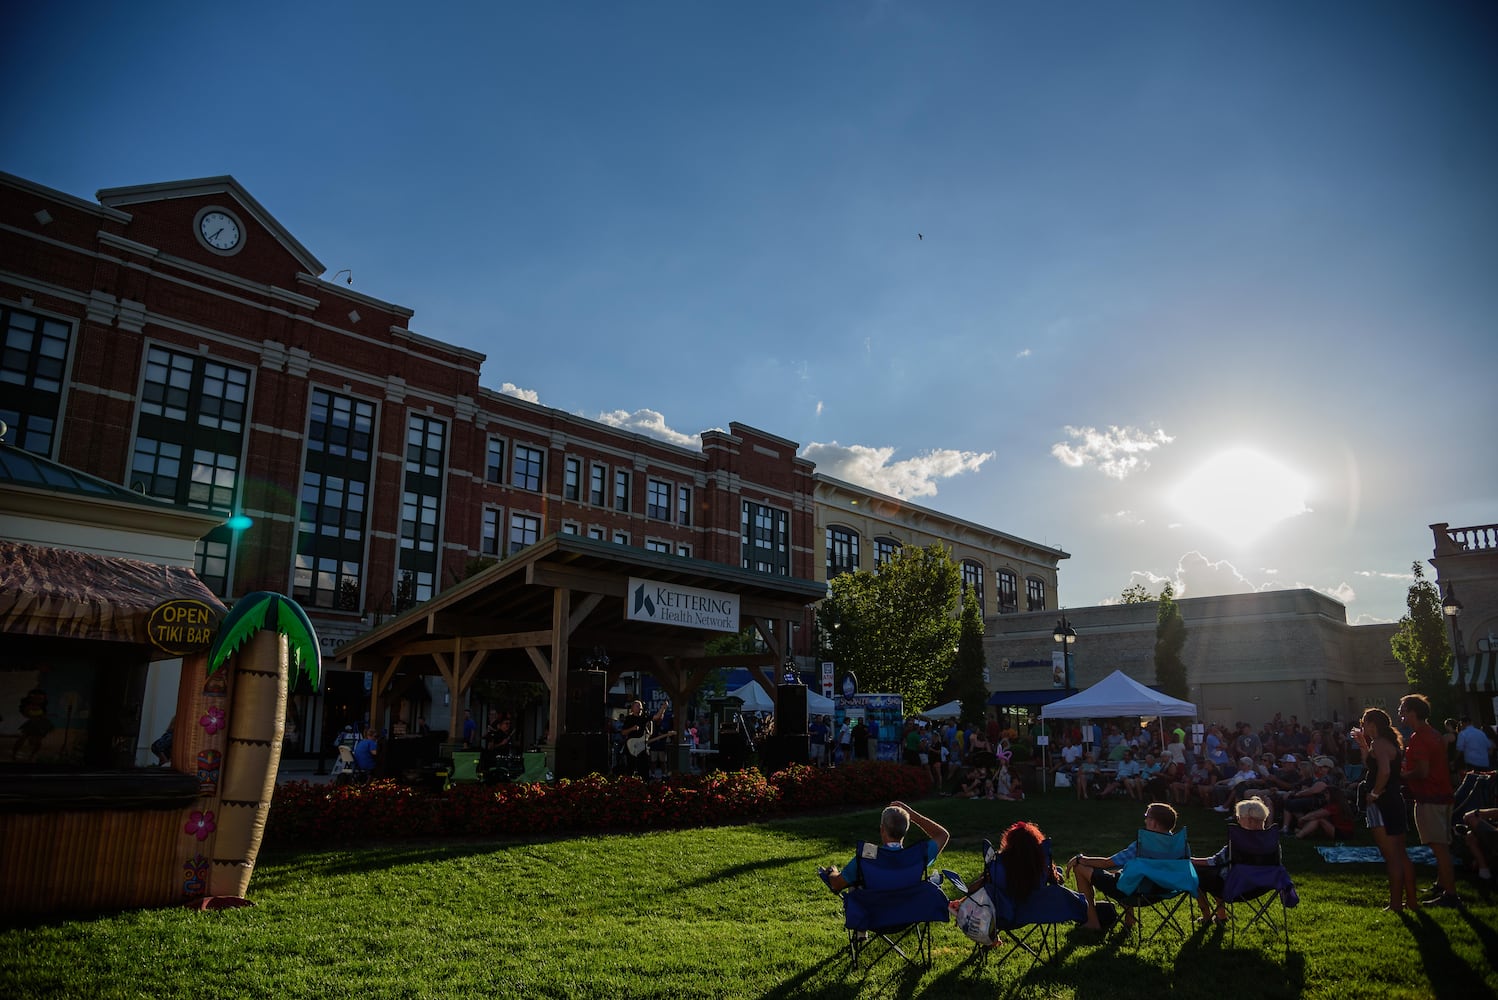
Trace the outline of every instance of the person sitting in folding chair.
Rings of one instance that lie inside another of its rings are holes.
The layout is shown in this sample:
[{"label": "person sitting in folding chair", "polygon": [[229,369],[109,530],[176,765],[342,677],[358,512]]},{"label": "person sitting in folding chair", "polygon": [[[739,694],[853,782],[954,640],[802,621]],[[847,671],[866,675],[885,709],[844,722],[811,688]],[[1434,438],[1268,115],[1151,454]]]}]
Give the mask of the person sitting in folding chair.
[{"label": "person sitting in folding chair", "polygon": [[[1137,855],[1137,840],[1114,854],[1106,857],[1077,854],[1066,864],[1066,873],[1075,875],[1077,887],[1086,900],[1088,913],[1085,927],[1094,930],[1101,930],[1095,899],[1095,890],[1100,890],[1123,905],[1129,896],[1118,889],[1119,876],[1124,866]],[[1147,807],[1144,819],[1144,830],[1168,835],[1173,832],[1177,819],[1177,812],[1168,803],[1155,802]],[[1132,907],[1125,905],[1123,925],[1127,930],[1135,925],[1136,918]]]},{"label": "person sitting in folding chair", "polygon": [[[849,933],[849,953],[854,967],[871,935],[885,942],[885,953],[893,951],[910,961],[915,961],[898,946],[905,933],[914,933],[920,959],[930,964],[929,923],[948,921],[947,897],[935,883],[927,881],[924,874],[951,838],[946,828],[897,800],[882,810],[878,844],[860,843],[852,859],[840,869],[832,867],[819,868],[819,875],[831,890],[843,895],[846,928]],[[902,843],[913,822],[929,839],[907,851]]]},{"label": "person sitting in folding chair", "polygon": [[[1230,849],[1230,845],[1225,845],[1215,854],[1209,857],[1192,857],[1192,863],[1196,866],[1201,890],[1198,895],[1203,922],[1214,921],[1219,925],[1227,922],[1229,915],[1223,900],[1224,884]],[[1265,830],[1269,819],[1269,807],[1257,797],[1240,801],[1235,808],[1235,817],[1240,827],[1249,830]],[[1215,902],[1215,914],[1211,904]]]},{"label": "person sitting in folding chair", "polygon": [[1053,864],[1050,839],[1033,823],[1018,820],[1003,831],[997,852],[987,840],[983,844],[984,869],[970,887],[950,872],[942,872],[964,896],[953,903],[960,929],[981,948],[978,961],[985,962],[988,952],[1005,944],[1000,932],[1008,933],[1010,946],[1001,960],[1022,949],[1037,961],[1043,961],[1059,952],[1059,925],[1084,922],[1089,912],[1084,897],[1062,886],[1062,872]]}]

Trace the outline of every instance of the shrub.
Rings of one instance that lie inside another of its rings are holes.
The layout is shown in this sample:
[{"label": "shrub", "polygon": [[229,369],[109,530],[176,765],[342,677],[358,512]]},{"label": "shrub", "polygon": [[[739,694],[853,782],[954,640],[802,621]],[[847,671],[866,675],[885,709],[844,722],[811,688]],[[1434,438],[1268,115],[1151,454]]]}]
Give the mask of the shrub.
[{"label": "shrub", "polygon": [[420,790],[385,780],[357,786],[288,782],[278,785],[267,822],[265,844],[273,845],[570,832],[642,830],[720,825],[924,796],[931,791],[928,771],[889,762],[859,762],[828,770],[796,764],[767,777],[755,770],[676,776],[656,782],[596,775],[546,784],[460,785],[438,792]]}]

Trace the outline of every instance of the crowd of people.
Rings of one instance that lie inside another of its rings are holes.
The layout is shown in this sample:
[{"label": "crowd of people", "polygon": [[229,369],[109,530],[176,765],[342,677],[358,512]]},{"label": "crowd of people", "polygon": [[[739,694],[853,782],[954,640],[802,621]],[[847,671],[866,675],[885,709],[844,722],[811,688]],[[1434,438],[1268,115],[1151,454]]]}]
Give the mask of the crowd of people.
[{"label": "crowd of people", "polygon": [[[1453,815],[1455,781],[1465,772],[1491,770],[1498,740],[1468,719],[1446,720],[1440,729],[1431,722],[1429,700],[1417,694],[1402,698],[1393,717],[1381,708],[1368,708],[1351,728],[1275,716],[1261,727],[1206,725],[1192,733],[1185,728],[1105,726],[1096,744],[1083,744],[1081,727],[1067,727],[1055,737],[1049,775],[1056,785],[1073,787],[1078,799],[1130,798],[1147,804],[1145,829],[1173,831],[1180,808],[1195,806],[1226,815],[1248,829],[1277,828],[1284,838],[1343,840],[1351,838],[1360,825],[1369,830],[1385,862],[1389,883],[1388,910],[1396,912],[1425,905],[1460,906],[1452,860],[1452,836],[1463,836],[1478,879],[1493,877],[1478,834],[1498,824],[1498,807]],[[1011,736],[992,719],[987,727],[934,724],[912,719],[905,726],[903,749],[907,765],[928,769],[942,794],[989,799],[1023,799],[1024,789],[1010,762]],[[1132,847],[1107,856],[1078,855],[1047,879],[1073,877],[1089,908],[1089,925],[1098,926],[1094,892],[1109,893]],[[1226,853],[1192,859],[1201,871],[1203,920],[1222,919],[1221,870]],[[1411,825],[1436,860],[1436,881],[1422,894],[1406,850]],[[829,761],[837,761],[836,731],[829,735]]]}]

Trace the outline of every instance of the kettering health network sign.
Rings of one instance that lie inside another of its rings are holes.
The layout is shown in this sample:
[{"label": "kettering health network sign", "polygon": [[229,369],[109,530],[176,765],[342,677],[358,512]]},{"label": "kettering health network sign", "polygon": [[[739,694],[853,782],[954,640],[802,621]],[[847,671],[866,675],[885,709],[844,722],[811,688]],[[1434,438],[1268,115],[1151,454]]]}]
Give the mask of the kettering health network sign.
[{"label": "kettering health network sign", "polygon": [[736,633],[739,629],[739,595],[723,594],[693,588],[657,583],[633,577],[629,579],[626,607],[626,620],[663,623],[710,630]]}]

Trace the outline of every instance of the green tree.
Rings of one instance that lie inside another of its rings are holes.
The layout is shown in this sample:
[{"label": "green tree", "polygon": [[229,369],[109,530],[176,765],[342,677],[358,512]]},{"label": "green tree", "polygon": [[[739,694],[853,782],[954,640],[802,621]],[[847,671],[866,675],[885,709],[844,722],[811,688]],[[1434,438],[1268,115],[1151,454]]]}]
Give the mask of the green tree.
[{"label": "green tree", "polygon": [[1158,600],[1156,640],[1154,654],[1156,682],[1162,692],[1173,697],[1184,700],[1188,697],[1187,668],[1182,656],[1187,634],[1186,626],[1175,601],[1173,587],[1168,581],[1163,587]]},{"label": "green tree", "polygon": [[985,718],[985,708],[989,695],[986,659],[983,647],[984,625],[979,601],[965,588],[959,625],[960,629],[956,655],[947,691],[949,696],[960,700],[962,705],[961,722],[982,724]]},{"label": "green tree", "polygon": [[1413,580],[1407,594],[1407,614],[1399,620],[1397,631],[1391,640],[1392,654],[1403,666],[1412,690],[1425,695],[1431,702],[1434,719],[1460,714],[1459,698],[1453,693],[1449,680],[1449,661],[1451,649],[1440,597],[1433,582],[1425,579],[1420,561],[1412,564]]},{"label": "green tree", "polygon": [[1135,583],[1124,589],[1121,595],[1121,603],[1128,604],[1149,603],[1157,599],[1142,583]]},{"label": "green tree", "polygon": [[824,643],[840,671],[853,670],[863,691],[899,693],[911,709],[934,705],[949,680],[961,628],[956,617],[961,572],[944,545],[935,544],[925,547],[903,546],[874,573],[863,571],[842,574],[831,580],[829,596],[821,602],[817,613]]}]

